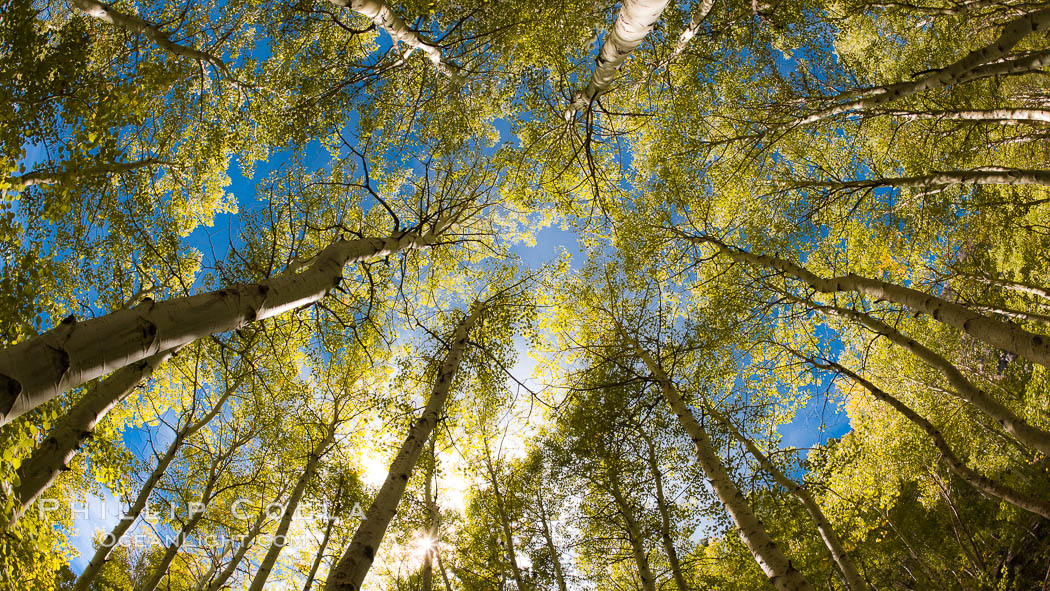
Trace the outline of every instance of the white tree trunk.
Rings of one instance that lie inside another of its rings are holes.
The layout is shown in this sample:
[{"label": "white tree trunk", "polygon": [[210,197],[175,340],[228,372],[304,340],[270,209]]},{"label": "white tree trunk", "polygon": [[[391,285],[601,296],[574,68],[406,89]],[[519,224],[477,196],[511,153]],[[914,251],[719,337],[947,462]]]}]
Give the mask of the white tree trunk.
[{"label": "white tree trunk", "polygon": [[56,171],[37,170],[19,176],[9,177],[6,181],[6,186],[20,191],[33,186],[58,184],[61,180],[78,179],[110,174],[117,174],[136,170],[154,164],[162,163],[154,158],[148,158],[132,162],[124,163],[119,162],[79,169]]},{"label": "white tree trunk", "polygon": [[664,493],[663,484],[663,478],[660,468],[655,447],[651,437],[645,431],[641,424],[636,423],[635,426],[646,446],[647,452],[647,460],[654,479],[655,491],[655,497],[660,518],[660,528],[661,538],[669,563],[676,586],[679,591],[689,591],[687,583],[686,583],[672,535],[672,520],[669,509],[669,505]]},{"label": "white tree trunk", "polygon": [[600,50],[595,68],[587,85],[576,95],[565,114],[565,120],[570,121],[580,112],[589,109],[592,102],[601,94],[610,88],[617,72],[631,52],[637,49],[659,19],[670,0],[623,0],[622,6],[612,30],[608,35]]},{"label": "white tree trunk", "polygon": [[543,502],[541,490],[538,488],[536,493],[538,510],[542,526],[542,530],[546,544],[550,553],[555,576],[559,591],[568,591],[566,582],[557,547],[554,542],[549,522]]},{"label": "white tree trunk", "polygon": [[1050,123],[1050,110],[1042,109],[1002,108],[1000,109],[974,110],[944,110],[922,111],[893,110],[876,113],[880,114],[888,114],[907,120],[921,119],[978,121],[990,121],[1008,124],[1026,122]]},{"label": "white tree trunk", "polygon": [[[826,119],[833,116],[852,111],[872,109],[926,90],[942,88],[966,81],[973,75],[983,76],[1007,73],[998,71],[1012,69],[1009,62],[992,63],[1005,57],[1010,50],[1029,34],[1050,28],[1050,8],[1025,14],[1005,25],[999,37],[991,43],[968,54],[954,63],[913,81],[901,82],[866,91],[861,97],[829,107],[795,121],[791,125],[804,125]],[[991,65],[983,72],[976,72],[982,65]],[[1034,64],[1027,63],[1023,66],[1012,66],[1030,68]]]},{"label": "white tree trunk", "polygon": [[652,376],[660,386],[665,399],[677,416],[682,426],[694,443],[698,462],[706,474],[712,487],[737,526],[740,537],[774,587],[780,591],[815,591],[812,587],[792,564],[769,535],[760,519],[755,515],[741,491],[733,481],[714,448],[707,434],[696,419],[679,392],[662,368],[640,344],[620,328],[620,334],[633,348]]},{"label": "white tree trunk", "polygon": [[88,389],[82,398],[67,412],[61,416],[47,437],[18,471],[19,485],[15,488],[16,512],[5,528],[13,526],[29,506],[54,483],[60,473],[65,470],[83,442],[93,434],[94,427],[113,407],[123,400],[150,376],[154,370],[173,353],[169,350],[123,368]]},{"label": "white tree trunk", "polygon": [[794,186],[801,188],[817,187],[838,190],[858,190],[884,187],[903,188],[919,188],[926,189],[962,185],[1023,185],[1050,186],[1050,171],[1003,168],[987,168],[983,169],[938,171],[929,174],[904,177],[890,177],[842,181],[805,181]]},{"label": "white tree trunk", "polygon": [[457,83],[462,83],[464,79],[459,73],[459,69],[456,65],[444,60],[440,48],[410,28],[400,16],[384,0],[329,0],[334,4],[360,14],[368,18],[380,29],[386,32],[393,40],[395,47],[399,42],[405,44],[409,48],[409,52],[418,50],[424,53],[437,71],[447,76]]},{"label": "white tree trunk", "polygon": [[726,428],[731,435],[745,446],[748,451],[759,463],[764,470],[771,475],[778,484],[786,489],[798,499],[815,524],[825,544],[842,575],[847,587],[851,591],[865,591],[869,588],[860,575],[857,566],[845,550],[842,541],[821,509],[806,489],[781,471],[758,447],[752,440],[744,436],[728,418],[712,405],[705,405],[705,410]]},{"label": "white tree trunk", "polygon": [[274,534],[270,547],[261,562],[248,591],[262,591],[273,568],[280,554],[287,542],[285,538],[297,509],[299,503],[305,493],[308,484],[315,474],[321,459],[335,439],[338,422],[338,415],[328,427],[328,432],[325,437],[308,456],[308,460],[303,472],[292,491],[284,509],[282,517]]},{"label": "white tree trunk", "polygon": [[929,435],[948,467],[965,481],[978,490],[1050,520],[1050,503],[1033,498],[1010,487],[984,476],[967,466],[954,452],[938,429],[929,421],[899,400],[851,370],[837,363],[831,362],[824,363],[799,355],[814,367],[834,371],[846,376],[869,391],[874,397],[888,404]]},{"label": "white tree trunk", "polygon": [[492,490],[496,500],[497,518],[500,524],[500,531],[505,545],[507,558],[512,570],[518,591],[526,591],[521,570],[518,563],[514,542],[514,538],[503,495],[499,486],[497,474],[493,465],[487,440],[484,442],[485,448],[485,463],[490,479]]},{"label": "white tree trunk", "polygon": [[437,372],[434,386],[423,413],[411,428],[398,453],[379,492],[367,511],[364,519],[358,527],[350,544],[337,565],[330,573],[325,587],[326,591],[359,591],[362,583],[370,568],[390,522],[394,517],[410,476],[420,456],[426,440],[431,436],[447,400],[453,381],[467,349],[469,332],[485,307],[479,304],[465,316],[456,329],[449,343],[449,349]]},{"label": "white tree trunk", "polygon": [[258,536],[266,523],[268,516],[265,507],[260,509],[260,513],[250,529],[240,541],[237,550],[229,562],[216,578],[209,582],[205,591],[218,591],[224,587],[226,583],[233,575]]},{"label": "white tree trunk", "polygon": [[1045,454],[1050,454],[1050,433],[1032,425],[969,381],[957,368],[943,357],[892,327],[867,314],[833,306],[806,304],[819,311],[830,313],[856,321],[878,334],[884,336],[894,343],[906,349],[941,373],[960,398],[970,403],[997,422],[1009,433],[1022,443]]},{"label": "white tree trunk", "polygon": [[980,314],[965,307],[924,292],[891,283],[864,277],[854,274],[830,278],[821,277],[794,263],[777,257],[753,254],[727,245],[711,237],[690,237],[692,242],[713,244],[724,254],[737,261],[772,270],[797,278],[819,293],[831,293],[851,291],[906,306],[915,312],[928,314],[935,320],[958,329],[981,341],[1003,350],[1015,353],[1034,362],[1050,367],[1050,337],[1031,333],[1013,324]]},{"label": "white tree trunk", "polygon": [[227,66],[222,60],[210,53],[175,43],[170,38],[167,34],[161,31],[154,25],[147,22],[135,15],[125,14],[106,4],[101,3],[96,0],[71,0],[75,6],[90,16],[97,18],[133,33],[142,34],[164,50],[175,55],[192,59],[213,65],[223,73],[227,72]]},{"label": "white tree trunk", "polygon": [[91,559],[78,578],[74,586],[74,591],[86,591],[90,586],[113,550],[124,535],[131,527],[145,508],[154,488],[159,482],[187,439],[209,423],[220,411],[226,402],[240,384],[239,378],[232,387],[228,387],[209,412],[197,421],[187,423],[185,427],[179,430],[154,469],[140,490],[128,511],[109,533],[107,539],[107,544],[99,545]]},{"label": "white tree trunk", "polygon": [[0,426],[44,403],[66,390],[166,350],[177,348],[206,336],[240,328],[250,323],[318,302],[342,279],[343,268],[346,264],[384,256],[404,250],[424,248],[435,243],[450,223],[446,217],[428,232],[408,232],[386,238],[370,238],[337,241],[320,252],[303,272],[289,271],[260,283],[235,285],[212,292],[158,302],[147,301],[133,308],[78,322],[72,317],[65,319],[59,326],[33,338],[0,350]]},{"label": "white tree trunk", "polygon": [[623,519],[628,533],[628,538],[636,565],[642,589],[646,591],[656,591],[655,580],[648,559],[648,555],[644,547],[644,538],[630,502],[624,497],[617,483],[617,475],[609,475],[609,489]]}]

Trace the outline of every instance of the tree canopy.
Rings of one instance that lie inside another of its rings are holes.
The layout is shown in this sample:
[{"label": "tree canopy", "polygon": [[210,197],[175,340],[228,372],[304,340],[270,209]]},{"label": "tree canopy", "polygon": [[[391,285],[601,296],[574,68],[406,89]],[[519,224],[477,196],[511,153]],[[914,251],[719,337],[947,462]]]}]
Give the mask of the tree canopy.
[{"label": "tree canopy", "polygon": [[478,591],[1048,589],[1050,580],[1050,4],[1021,0],[723,0],[536,3],[513,0],[118,0],[0,0],[0,588],[152,591],[237,589]]}]

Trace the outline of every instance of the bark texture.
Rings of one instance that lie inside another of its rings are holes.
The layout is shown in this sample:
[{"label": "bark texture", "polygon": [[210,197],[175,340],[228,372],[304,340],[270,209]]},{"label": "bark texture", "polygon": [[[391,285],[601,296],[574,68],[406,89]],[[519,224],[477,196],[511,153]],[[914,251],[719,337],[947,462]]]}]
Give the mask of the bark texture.
[{"label": "bark texture", "polygon": [[574,119],[577,113],[587,110],[595,99],[610,88],[617,72],[627,58],[644,40],[667,7],[669,0],[624,0],[612,31],[608,35],[599,52],[596,65],[588,84],[576,95],[565,114],[566,122]]},{"label": "bark texture", "polygon": [[942,457],[946,465],[962,479],[978,490],[1012,504],[1020,508],[1050,520],[1050,503],[1029,496],[1001,483],[984,476],[967,466],[954,452],[938,429],[929,421],[899,400],[855,372],[837,363],[831,362],[824,363],[802,356],[805,360],[815,367],[836,372],[847,377],[870,392],[875,398],[888,404],[927,434]]},{"label": "bark texture", "polygon": [[88,389],[87,393],[67,412],[60,417],[46,438],[18,470],[19,484],[13,492],[18,504],[14,516],[4,529],[10,528],[36,499],[53,484],[61,472],[68,469],[68,465],[85,440],[92,436],[96,425],[112,408],[122,401],[151,375],[173,352],[169,350],[123,368]]},{"label": "bark texture", "polygon": [[158,46],[168,52],[178,56],[192,59],[210,64],[223,72],[227,72],[227,66],[222,60],[210,53],[173,42],[168,35],[152,24],[135,15],[123,13],[109,5],[101,3],[96,0],[72,0],[73,4],[88,15],[102,20],[130,32],[143,35],[152,41]]},{"label": "bark texture", "polygon": [[220,411],[241,382],[237,380],[232,387],[228,387],[209,412],[198,420],[189,422],[175,434],[174,438],[138,493],[127,512],[108,534],[107,541],[112,543],[99,545],[94,554],[78,578],[74,586],[74,591],[85,591],[90,588],[93,581],[108,558],[113,549],[138,518],[146,507],[150,496],[187,439],[209,423]]},{"label": "bark texture", "polygon": [[853,292],[906,306],[914,312],[927,314],[937,321],[961,330],[974,338],[1000,349],[1014,353],[1039,364],[1050,367],[1050,337],[1031,333],[1016,325],[980,314],[962,305],[911,288],[850,273],[844,276],[828,278],[821,277],[794,263],[775,256],[757,255],[737,248],[731,247],[712,237],[690,237],[693,242],[714,244],[724,254],[736,261],[771,270],[799,279],[815,290],[822,293]]},{"label": "bark texture", "polygon": [[56,184],[64,180],[77,179],[110,174],[117,174],[136,170],[153,164],[157,164],[161,162],[155,159],[150,158],[126,163],[113,163],[79,169],[52,172],[44,170],[38,170],[7,179],[7,183],[10,187],[20,190],[39,185],[51,185]]},{"label": "bark texture", "polygon": [[320,252],[302,272],[289,271],[260,283],[235,285],[216,291],[158,302],[146,301],[133,308],[82,321],[70,317],[51,330],[18,344],[0,350],[0,426],[44,403],[66,390],[161,352],[179,347],[206,336],[240,328],[252,322],[272,317],[319,301],[340,281],[346,264],[392,254],[403,250],[424,248],[435,243],[449,224],[447,219],[426,232],[412,231],[388,237],[337,241]]},{"label": "bark texture", "polygon": [[855,563],[845,550],[842,541],[817,503],[804,487],[786,475],[765,455],[751,439],[744,436],[726,416],[711,405],[705,405],[706,411],[726,428],[733,437],[743,444],[748,451],[766,472],[771,475],[778,484],[786,489],[799,500],[808,514],[815,524],[824,542],[850,591],[866,591],[869,587],[863,580]]},{"label": "bark texture", "polygon": [[482,305],[476,304],[458,325],[449,343],[449,349],[436,374],[435,383],[423,413],[411,428],[398,453],[379,492],[367,511],[364,519],[357,529],[348,548],[328,577],[325,589],[329,591],[358,591],[371,566],[390,522],[394,517],[410,476],[422,452],[423,447],[435,428],[449,395],[453,380],[460,366],[468,345],[468,334],[484,309]]},{"label": "bark texture", "polygon": [[717,454],[706,432],[696,419],[676,387],[653,357],[620,327],[621,336],[631,344],[639,358],[643,361],[652,377],[660,386],[665,399],[694,443],[698,462],[707,476],[712,487],[736,525],[740,537],[773,586],[780,591],[814,591],[812,587],[784,554],[778,545],[769,535],[760,519],[754,513],[743,494],[729,475],[728,471]]},{"label": "bark texture", "polygon": [[408,47],[409,51],[418,50],[425,54],[435,69],[457,83],[462,83],[465,79],[460,75],[458,66],[444,59],[440,48],[408,26],[402,18],[385,2],[381,0],[329,0],[335,5],[349,9],[368,18],[380,29],[386,32],[393,39],[395,47],[399,41]]}]

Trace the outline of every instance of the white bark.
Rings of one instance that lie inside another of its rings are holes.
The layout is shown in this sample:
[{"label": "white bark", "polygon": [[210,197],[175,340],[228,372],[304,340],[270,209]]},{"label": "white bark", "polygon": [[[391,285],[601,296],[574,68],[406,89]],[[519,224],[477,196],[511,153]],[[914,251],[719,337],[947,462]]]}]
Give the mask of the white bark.
[{"label": "white bark", "polygon": [[497,474],[493,465],[487,440],[485,440],[485,463],[490,479],[492,489],[496,502],[497,517],[500,524],[500,532],[505,545],[507,558],[512,570],[518,591],[526,591],[521,570],[518,563],[514,543],[514,539],[509,518],[507,514],[504,498],[499,486]]},{"label": "white bark", "polygon": [[973,279],[979,282],[995,286],[1014,291],[1038,296],[1046,300],[1050,300],[1050,288],[1040,286],[1028,283],[997,278],[974,274],[964,273],[960,273],[961,276]]},{"label": "white bark", "polygon": [[834,371],[846,376],[869,391],[874,397],[888,404],[926,433],[930,437],[949,468],[965,481],[978,490],[1050,520],[1050,503],[1032,498],[1004,484],[995,481],[980,474],[965,464],[954,452],[938,429],[930,422],[899,400],[851,370],[837,363],[832,362],[822,363],[799,355],[815,367]]},{"label": "white bark", "polygon": [[758,447],[752,440],[744,436],[728,418],[712,405],[705,405],[706,411],[724,426],[733,437],[743,444],[748,451],[759,463],[764,470],[771,475],[778,484],[786,489],[799,500],[814,523],[850,591],[866,591],[868,586],[861,577],[855,563],[845,550],[842,541],[819,506],[806,489],[781,471]]},{"label": "white bark", "polygon": [[449,343],[449,349],[437,372],[434,386],[423,413],[411,428],[398,453],[379,492],[367,511],[364,519],[358,527],[350,544],[337,565],[330,573],[325,587],[326,591],[359,591],[362,583],[370,568],[390,522],[394,517],[410,476],[420,456],[426,440],[431,436],[448,398],[452,384],[468,346],[468,335],[485,306],[478,304],[463,319],[457,327]]},{"label": "white bark", "polygon": [[814,309],[838,315],[855,321],[906,349],[940,372],[952,387],[960,398],[970,403],[997,422],[1009,433],[1022,443],[1045,454],[1050,454],[1050,433],[1032,425],[969,381],[957,368],[943,357],[892,327],[867,314],[833,306],[811,305]]},{"label": "white bark", "polygon": [[1038,68],[1034,63],[1010,64],[1005,61],[999,64],[991,63],[1003,59],[1011,49],[1029,34],[1050,28],[1050,8],[1023,15],[1005,25],[999,37],[991,43],[968,54],[956,62],[916,80],[897,83],[867,91],[861,97],[826,108],[795,121],[791,125],[805,125],[851,111],[873,109],[894,101],[928,90],[942,88],[978,77],[1007,73],[1011,70]]},{"label": "white bark", "polygon": [[843,181],[807,181],[796,184],[800,188],[816,187],[843,190],[869,189],[883,187],[906,188],[920,188],[925,189],[961,185],[1023,185],[1050,186],[1050,171],[1040,170],[989,167],[982,169],[938,171],[929,174],[903,177],[889,177]]},{"label": "white bark", "polygon": [[675,386],[659,364],[621,327],[620,334],[634,349],[639,358],[644,362],[653,379],[660,385],[664,398],[677,416],[682,426],[694,443],[698,462],[707,476],[712,487],[736,525],[741,538],[773,586],[780,591],[814,591],[812,587],[792,564],[769,535],[760,519],[755,515],[743,494],[733,481],[714,448],[707,434],[699,423]]},{"label": "white bark", "polygon": [[318,549],[303,587],[302,591],[310,591],[316,578],[317,573],[324,557],[324,554],[331,539],[332,530],[337,519],[333,516],[328,519],[324,533]]},{"label": "white bark", "polygon": [[17,504],[15,513],[5,528],[10,528],[36,499],[54,483],[60,473],[68,468],[68,464],[85,440],[91,436],[96,425],[112,408],[122,401],[151,375],[154,370],[173,353],[169,350],[123,368],[90,388],[70,410],[61,416],[47,437],[18,471],[19,483],[14,492]]},{"label": "white bark", "polygon": [[631,546],[643,591],[656,591],[655,580],[648,559],[648,555],[644,547],[644,539],[630,502],[624,497],[617,483],[617,475],[609,475],[609,489],[624,521],[628,534],[628,539]]},{"label": "white bark", "polygon": [[159,482],[187,439],[209,423],[220,411],[226,402],[239,386],[240,380],[236,380],[232,387],[227,388],[208,413],[196,421],[190,421],[176,433],[174,438],[140,490],[128,511],[109,533],[107,540],[113,544],[100,545],[78,578],[74,586],[74,591],[86,591],[108,558],[109,554],[145,509],[152,491]]},{"label": "white bark", "polygon": [[661,540],[665,550],[676,586],[679,591],[689,591],[687,583],[686,583],[672,535],[672,520],[663,487],[663,478],[660,468],[654,443],[651,438],[641,425],[636,423],[635,426],[646,446],[647,452],[647,460],[654,479],[656,501],[660,519]]},{"label": "white bark", "polygon": [[612,30],[600,49],[595,68],[587,85],[576,95],[565,114],[565,120],[570,121],[580,112],[589,109],[592,102],[601,94],[609,89],[619,69],[631,53],[640,46],[668,5],[669,0],[623,0],[622,6]]},{"label": "white bark", "polygon": [[928,314],[935,320],[963,331],[976,339],[1003,350],[1011,352],[1042,365],[1050,367],[1050,337],[1031,333],[1013,324],[977,313],[963,306],[923,292],[891,283],[851,274],[830,278],[821,277],[794,263],[778,257],[754,254],[725,244],[714,238],[703,236],[689,238],[692,242],[713,244],[724,254],[737,261],[772,270],[797,278],[813,289],[821,293],[854,292],[906,306],[914,312]]},{"label": "white bark", "polygon": [[542,526],[542,530],[546,544],[550,553],[555,576],[559,591],[568,591],[566,582],[557,547],[554,542],[552,533],[549,522],[543,502],[541,490],[538,488],[536,494],[538,510]]},{"label": "white bark", "polygon": [[233,576],[244,557],[254,544],[254,540],[258,537],[267,521],[268,515],[264,507],[262,508],[259,515],[248,532],[240,542],[237,550],[225,567],[213,580],[208,583],[205,591],[218,591],[223,588],[228,580]]},{"label": "white bark", "polygon": [[119,162],[78,169],[59,171],[38,170],[18,176],[7,178],[6,183],[9,188],[23,190],[32,186],[57,184],[63,180],[88,178],[94,176],[123,173],[143,168],[152,164],[160,164],[161,161],[151,158],[125,163]]},{"label": "white bark", "polygon": [[691,16],[690,23],[679,36],[674,49],[670,55],[661,63],[661,67],[665,67],[678,58],[685,50],[688,45],[698,32],[712,9],[714,4],[714,0],[702,0],[697,9]]},{"label": "white bark", "polygon": [[1050,123],[1050,110],[1043,109],[1001,108],[999,109],[975,110],[945,110],[923,111],[892,110],[878,113],[892,115],[904,119],[923,119],[977,121],[992,121],[1006,124],[1026,122]]},{"label": "white bark", "polygon": [[154,25],[132,14],[125,14],[106,4],[101,3],[96,0],[71,0],[75,6],[90,16],[97,18],[133,33],[142,34],[164,50],[175,55],[192,59],[213,65],[223,73],[227,72],[227,66],[222,60],[210,53],[176,43],[171,40],[168,34],[161,31]]},{"label": "white bark", "polygon": [[285,505],[282,517],[273,535],[273,539],[267,553],[260,563],[259,567],[248,591],[262,591],[273,568],[287,541],[285,537],[289,529],[299,503],[304,495],[308,484],[315,474],[321,459],[328,450],[335,438],[338,421],[338,415],[328,427],[328,431],[325,437],[318,445],[317,449],[311,451],[303,472],[292,491]]},{"label": "white bark", "polygon": [[459,68],[454,64],[443,59],[440,48],[418,33],[410,28],[400,16],[384,0],[329,0],[335,5],[349,9],[366,17],[392,38],[395,46],[400,42],[408,47],[409,51],[418,50],[425,54],[435,69],[450,78],[457,83],[461,83],[465,80],[459,73]]},{"label": "white bark", "polygon": [[252,322],[272,317],[320,301],[342,278],[343,267],[347,264],[432,245],[448,227],[451,220],[443,218],[428,232],[407,232],[389,237],[337,241],[321,251],[302,273],[289,271],[260,283],[235,285],[212,292],[158,302],[146,301],[135,307],[79,322],[71,317],[49,331],[18,344],[0,350],[0,426],[44,403],[66,390],[166,350],[177,348],[206,336],[240,328]]}]

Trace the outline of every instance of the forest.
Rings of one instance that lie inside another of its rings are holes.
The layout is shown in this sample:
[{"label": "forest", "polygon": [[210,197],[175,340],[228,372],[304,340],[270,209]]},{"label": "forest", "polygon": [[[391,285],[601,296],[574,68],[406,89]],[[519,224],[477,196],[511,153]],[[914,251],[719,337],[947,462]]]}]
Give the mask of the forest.
[{"label": "forest", "polygon": [[532,0],[0,0],[0,590],[153,591],[695,591],[1050,590],[1050,4],[1039,0]]}]

